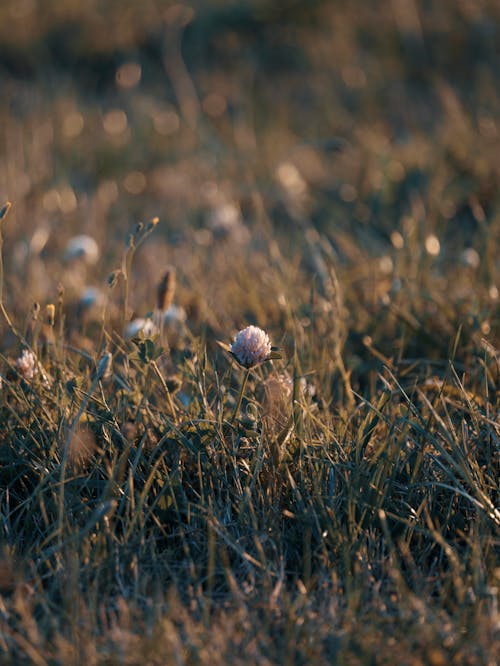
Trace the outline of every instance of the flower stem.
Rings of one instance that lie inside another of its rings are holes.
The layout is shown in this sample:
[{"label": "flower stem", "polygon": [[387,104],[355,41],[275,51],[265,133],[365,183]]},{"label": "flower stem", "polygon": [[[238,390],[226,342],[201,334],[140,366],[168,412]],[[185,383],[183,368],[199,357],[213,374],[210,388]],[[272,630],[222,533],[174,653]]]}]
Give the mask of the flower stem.
[{"label": "flower stem", "polygon": [[11,319],[6,309],[3,299],[4,276],[3,259],[3,239],[1,225],[4,219],[7,215],[11,207],[10,201],[0,208],[0,311],[8,326],[21,343],[30,348],[30,346],[25,339],[17,329]]},{"label": "flower stem", "polygon": [[246,387],[250,373],[251,368],[247,368],[240,389],[237,401],[229,422],[232,424],[235,420],[238,414],[241,407],[243,397]]},{"label": "flower stem", "polygon": [[171,394],[156,362],[154,359],[151,363],[152,368],[159,379],[166,394],[169,408],[171,417],[175,425],[177,422],[177,415],[175,407],[172,398]]}]

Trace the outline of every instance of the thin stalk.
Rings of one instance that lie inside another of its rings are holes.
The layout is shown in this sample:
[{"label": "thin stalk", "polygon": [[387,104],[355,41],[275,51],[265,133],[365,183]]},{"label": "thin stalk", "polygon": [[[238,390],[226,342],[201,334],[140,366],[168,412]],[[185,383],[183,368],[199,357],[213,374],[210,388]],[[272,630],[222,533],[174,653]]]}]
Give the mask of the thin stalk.
[{"label": "thin stalk", "polygon": [[0,210],[0,311],[9,327],[13,333],[24,345],[29,346],[23,335],[19,332],[13,323],[5,307],[3,300],[3,277],[4,273],[3,268],[3,236],[1,232],[1,226],[11,207],[10,202],[7,202]]},{"label": "thin stalk", "polygon": [[58,535],[59,544],[62,545],[63,525],[66,472],[70,445],[76,429],[80,420],[92,397],[100,381],[103,377],[110,363],[111,355],[106,353],[101,359],[98,365],[96,373],[89,390],[82,401],[78,411],[71,424],[68,430],[65,442],[61,464],[60,487],[58,513]]},{"label": "thin stalk", "polygon": [[171,393],[168,388],[164,378],[159,369],[157,363],[153,360],[151,363],[152,368],[159,379],[166,394],[169,408],[174,424],[177,424],[177,412],[172,399]]},{"label": "thin stalk", "polygon": [[[122,332],[125,336],[125,330],[128,320],[129,289],[129,276],[132,264],[134,249],[135,249],[133,245],[127,247],[122,262],[121,273],[123,281],[123,302],[122,325]],[[130,242],[133,243],[133,237],[131,237]]]},{"label": "thin stalk", "polygon": [[238,414],[241,407],[243,397],[251,370],[251,368],[247,368],[240,389],[238,399],[232,414],[229,422],[232,424],[235,420]]}]

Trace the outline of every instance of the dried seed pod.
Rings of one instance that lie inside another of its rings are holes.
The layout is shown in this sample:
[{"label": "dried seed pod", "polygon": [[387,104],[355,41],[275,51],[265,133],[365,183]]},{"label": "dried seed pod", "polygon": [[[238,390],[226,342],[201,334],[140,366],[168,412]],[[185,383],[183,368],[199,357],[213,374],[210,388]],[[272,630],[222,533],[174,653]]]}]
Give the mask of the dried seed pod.
[{"label": "dried seed pod", "polygon": [[49,325],[50,326],[54,326],[55,318],[55,305],[51,303],[50,303],[46,305],[46,311],[47,321]]},{"label": "dried seed pod", "polygon": [[158,224],[159,223],[159,219],[160,218],[156,217],[149,222],[146,228],[146,232],[148,233],[152,231]]},{"label": "dried seed pod", "polygon": [[89,424],[81,424],[75,429],[69,442],[68,453],[68,458],[70,462],[76,468],[82,470],[88,465],[92,457],[97,450],[97,444],[94,432]]},{"label": "dried seed pod", "polygon": [[264,382],[260,390],[262,394],[261,401],[264,412],[264,422],[270,431],[276,430],[284,426],[292,413],[293,399],[293,380],[288,373],[283,372],[276,375],[270,375]]},{"label": "dried seed pod", "polygon": [[121,273],[121,269],[117,269],[110,274],[107,280],[107,283],[110,289],[114,288],[118,282],[118,278]]},{"label": "dried seed pod", "polygon": [[120,428],[122,436],[127,440],[131,442],[135,440],[137,436],[138,430],[136,423],[134,421],[128,420],[122,424],[121,428]]},{"label": "dried seed pod", "polygon": [[37,322],[40,311],[41,308],[39,303],[38,302],[34,302],[32,306],[32,312],[31,310],[32,320]]},{"label": "dried seed pod", "polygon": [[158,286],[157,293],[157,307],[160,312],[166,312],[172,303],[175,292],[176,284],[176,276],[175,267],[169,266]]},{"label": "dried seed pod", "polygon": [[6,202],[0,209],[0,221],[2,221],[7,215],[10,209],[12,204],[10,202]]}]

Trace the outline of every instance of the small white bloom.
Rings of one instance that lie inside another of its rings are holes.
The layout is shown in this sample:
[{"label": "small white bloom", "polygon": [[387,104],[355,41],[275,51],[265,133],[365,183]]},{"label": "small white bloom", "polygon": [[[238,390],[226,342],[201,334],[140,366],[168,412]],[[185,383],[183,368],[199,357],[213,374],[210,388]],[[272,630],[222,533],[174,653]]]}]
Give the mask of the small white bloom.
[{"label": "small white bloom", "polygon": [[288,195],[294,198],[303,198],[307,193],[307,184],[299,170],[291,161],[284,161],[276,168],[276,178]]},{"label": "small white bloom", "polygon": [[237,206],[232,202],[226,202],[213,209],[209,218],[209,225],[211,228],[215,228],[219,226],[226,227],[230,227],[240,223],[241,221],[241,214]]},{"label": "small white bloom", "polygon": [[234,203],[229,201],[220,204],[212,209],[208,217],[207,226],[212,232],[215,239],[229,239],[242,244],[249,240],[250,235],[243,221],[240,208]]},{"label": "small white bloom", "polygon": [[461,258],[462,262],[467,266],[473,269],[478,269],[481,263],[481,259],[479,253],[473,248],[468,247],[462,253]]},{"label": "small white bloom", "polygon": [[252,367],[269,360],[271,353],[271,343],[268,335],[263,330],[258,327],[251,325],[238,332],[231,347],[231,352],[239,363],[248,368]]},{"label": "small white bloom", "polygon": [[132,338],[137,336],[141,331],[145,337],[150,337],[158,333],[158,329],[154,322],[150,319],[146,318],[136,318],[130,322],[127,326],[125,330],[125,338]]},{"label": "small white bloom", "polygon": [[183,323],[187,320],[187,315],[185,309],[181,306],[171,304],[168,309],[163,312],[163,321],[166,326],[173,324]]},{"label": "small white bloom", "polygon": [[90,264],[95,264],[99,257],[99,248],[96,241],[91,237],[87,235],[79,235],[70,239],[66,247],[64,254],[64,258],[68,261],[79,259],[83,259]]},{"label": "small white bloom", "polygon": [[17,358],[16,363],[16,367],[18,371],[23,377],[24,379],[29,380],[33,379],[38,370],[36,357],[33,352],[26,349],[25,348],[22,352],[21,356]]},{"label": "small white bloom", "polygon": [[96,287],[89,286],[84,289],[80,295],[79,302],[82,308],[87,309],[91,308],[92,306],[101,304],[104,300],[102,292]]}]

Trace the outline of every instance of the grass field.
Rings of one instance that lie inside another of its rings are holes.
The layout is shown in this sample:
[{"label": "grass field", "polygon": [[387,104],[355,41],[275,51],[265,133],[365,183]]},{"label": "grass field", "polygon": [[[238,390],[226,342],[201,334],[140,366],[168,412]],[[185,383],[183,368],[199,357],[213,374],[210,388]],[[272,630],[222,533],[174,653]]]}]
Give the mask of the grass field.
[{"label": "grass field", "polygon": [[[47,665],[383,664],[417,666],[497,664],[500,651],[500,125],[500,9],[495,1],[419,1],[193,0],[188,6],[159,0],[3,0],[0,4],[0,600],[0,663]],[[263,329],[280,353],[247,371],[227,352],[237,332],[251,324]]]}]

